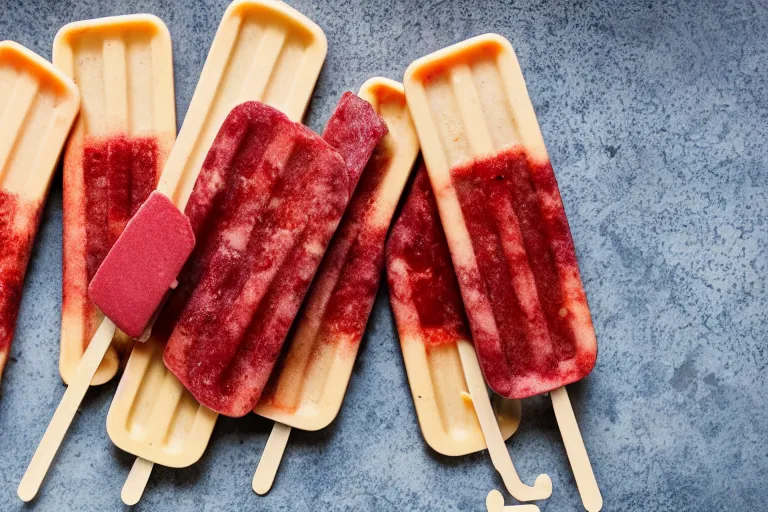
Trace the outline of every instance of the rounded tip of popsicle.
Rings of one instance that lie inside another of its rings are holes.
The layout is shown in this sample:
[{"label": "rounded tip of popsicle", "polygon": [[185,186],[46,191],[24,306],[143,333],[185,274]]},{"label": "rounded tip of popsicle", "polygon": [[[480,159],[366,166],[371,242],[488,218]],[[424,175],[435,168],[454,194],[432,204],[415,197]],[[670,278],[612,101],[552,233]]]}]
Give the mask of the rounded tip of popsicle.
[{"label": "rounded tip of popsicle", "polygon": [[598,512],[602,510],[603,504],[603,500],[601,494],[589,500],[585,500],[584,505],[585,509],[589,512]]},{"label": "rounded tip of popsicle", "polygon": [[253,484],[253,488],[254,492],[261,496],[263,496],[268,493],[271,488],[271,483],[257,482],[254,480]]},{"label": "rounded tip of popsicle", "polygon": [[124,504],[128,506],[133,506],[137,504],[140,500],[142,494],[138,494],[128,491],[124,487],[121,493],[121,498]]},{"label": "rounded tip of popsicle", "polygon": [[497,490],[491,490],[488,494],[486,498],[486,507],[488,512],[499,512],[503,510],[504,504],[504,499],[501,493]]},{"label": "rounded tip of popsicle", "polygon": [[37,493],[37,489],[32,487],[28,486],[22,481],[17,490],[17,494],[20,499],[25,502],[29,502],[33,500]]},{"label": "rounded tip of popsicle", "polygon": [[534,487],[541,497],[537,498],[542,500],[551,497],[553,487],[551,479],[548,474],[541,474],[535,479]]}]

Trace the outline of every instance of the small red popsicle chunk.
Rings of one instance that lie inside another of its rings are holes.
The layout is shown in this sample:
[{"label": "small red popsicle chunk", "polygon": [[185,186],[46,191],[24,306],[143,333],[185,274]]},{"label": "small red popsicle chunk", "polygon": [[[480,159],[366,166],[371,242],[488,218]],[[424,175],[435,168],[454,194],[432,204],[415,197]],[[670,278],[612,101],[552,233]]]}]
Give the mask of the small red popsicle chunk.
[{"label": "small red popsicle chunk", "polygon": [[323,133],[323,139],[339,152],[346,162],[349,173],[350,195],[354,190],[377,144],[371,144],[371,141],[380,141],[388,132],[388,128],[385,122],[366,101],[351,92],[346,92],[339,101],[335,110],[328,122]]},{"label": "small red popsicle chunk", "polygon": [[89,286],[89,297],[114,324],[133,339],[140,337],[194,248],[195,238],[189,221],[166,196],[158,192],[153,192],[128,223],[99,268]]},{"label": "small red popsicle chunk", "polygon": [[211,148],[186,209],[199,240],[198,249],[180,278],[180,286],[160,319],[155,332],[169,337],[164,356],[166,365],[202,404],[227,416],[243,416],[254,408],[265,386],[292,323],[368,158],[387,129],[368,103],[345,95],[333,119],[349,119],[350,123],[336,122],[325,132],[343,154],[306,127],[290,121],[278,111],[255,101],[235,107],[223,124]]},{"label": "small red popsicle chunk", "polygon": [[427,349],[462,339],[470,339],[458,283],[452,263],[445,235],[442,228],[434,195],[423,163],[417,173],[411,190],[401,213],[392,230],[387,246],[387,274],[390,290],[390,300],[401,340],[411,337],[423,340]]}]

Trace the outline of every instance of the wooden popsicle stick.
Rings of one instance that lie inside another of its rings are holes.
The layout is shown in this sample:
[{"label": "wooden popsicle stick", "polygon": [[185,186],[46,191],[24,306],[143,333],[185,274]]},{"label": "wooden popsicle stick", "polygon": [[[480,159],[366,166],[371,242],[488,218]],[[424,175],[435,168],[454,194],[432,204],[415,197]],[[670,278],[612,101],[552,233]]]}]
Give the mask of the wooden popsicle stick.
[{"label": "wooden popsicle stick", "polygon": [[493,465],[500,474],[509,493],[519,501],[533,501],[546,499],[552,495],[552,483],[550,477],[545,474],[539,475],[536,479],[533,487],[524,484],[515,469],[498,425],[474,348],[471,343],[465,340],[458,340],[458,345],[460,357],[467,384],[492,461]]},{"label": "wooden popsicle stick", "polygon": [[497,490],[493,490],[488,493],[486,500],[487,512],[502,512],[506,511],[525,512],[540,512],[540,510],[537,506],[532,504],[520,505],[515,505],[505,506],[502,494]]},{"label": "wooden popsicle stick", "polygon": [[561,434],[583,504],[586,510],[590,512],[596,512],[602,509],[603,501],[586,449],[565,386],[550,392],[556,417]]},{"label": "wooden popsicle stick", "polygon": [[138,456],[134,463],[127,479],[122,489],[121,496],[122,500],[126,505],[131,506],[135,505],[141,498],[148,482],[154,463]]},{"label": "wooden popsicle stick", "polygon": [[32,500],[36,495],[72,421],[111,342],[116,330],[115,324],[106,317],[99,327],[78,364],[74,378],[70,383],[44,434],[20,483],[17,492],[19,498],[26,502]]},{"label": "wooden popsicle stick", "polygon": [[260,460],[252,482],[253,490],[260,495],[264,495],[271,489],[291,432],[291,427],[281,423],[275,422]]}]

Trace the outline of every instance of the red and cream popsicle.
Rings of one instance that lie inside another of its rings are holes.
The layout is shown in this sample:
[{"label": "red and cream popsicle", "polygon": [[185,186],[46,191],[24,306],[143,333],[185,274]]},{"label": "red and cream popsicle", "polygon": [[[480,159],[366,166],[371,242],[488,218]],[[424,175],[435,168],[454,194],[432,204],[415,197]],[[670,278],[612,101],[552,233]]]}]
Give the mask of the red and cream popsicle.
[{"label": "red and cream popsicle", "polygon": [[383,78],[372,78],[362,85],[358,95],[370,103],[387,124],[388,134],[381,140],[366,166],[355,192],[314,279],[290,337],[255,410],[257,414],[275,420],[275,425],[260,460],[253,482],[253,489],[263,495],[271,487],[292,427],[312,431],[324,428],[332,422],[340,410],[379,285],[382,268],[385,242],[390,223],[418,152],[418,140],[406,105],[402,84]]},{"label": "red and cream popsicle", "polygon": [[[64,157],[63,284],[60,372],[65,383],[71,383],[82,356],[105,315],[88,297],[88,285],[127,224],[155,187],[175,139],[176,129],[171,40],[169,30],[159,18],[144,13],[80,21],[66,25],[57,33],[53,49],[53,64],[77,82],[82,98],[82,110],[68,143]],[[112,378],[131,347],[130,334],[117,333],[91,383],[102,384]]]},{"label": "red and cream popsicle", "polygon": [[290,327],[366,163],[379,140],[387,133],[386,125],[368,103],[349,92],[342,97],[321,138],[302,125],[292,122],[277,110],[257,102],[243,104],[230,113],[213,144],[186,211],[199,242],[195,254],[179,279],[180,285],[155,327],[169,330],[164,358],[166,365],[203,405],[228,416],[242,416],[253,410],[265,386]]},{"label": "red and cream popsicle", "polygon": [[409,382],[421,428],[427,442],[439,452],[448,455],[460,455],[487,448],[492,461],[510,493],[521,501],[545,500],[552,492],[551,481],[547,475],[540,475],[532,488],[522,483],[514,467],[504,441],[518,427],[521,405],[516,401],[498,401],[494,412],[470,338],[459,289],[426,170],[422,165],[417,175],[403,210],[393,229],[387,249],[387,264],[391,302],[395,316]]},{"label": "red and cream popsicle", "polygon": [[602,508],[602,500],[564,386],[585,377],[594,366],[597,350],[596,339],[577,263],[574,246],[558,187],[516,56],[509,42],[498,35],[484,35],[463,42],[413,62],[408,68],[405,81],[407,100],[412,112],[442,220],[480,363],[489,386],[504,397],[523,398],[551,391],[555,410],[585,507],[590,511]]},{"label": "red and cream popsicle", "polygon": [[[459,354],[458,341],[471,339],[457,281],[426,170],[423,163],[418,171],[401,213],[392,230],[387,245],[387,272],[390,300],[396,323],[409,382],[420,426],[426,442],[439,453],[451,456],[464,455],[486,449],[487,445],[470,395]],[[504,438],[510,438],[520,422],[521,409],[519,401],[500,399],[495,401],[497,422]]]},{"label": "red and cream popsicle", "polygon": [[20,305],[23,284],[42,209],[59,155],[80,107],[80,98],[75,84],[45,60],[19,44],[4,40],[0,45],[0,146],[0,379],[8,358]]}]

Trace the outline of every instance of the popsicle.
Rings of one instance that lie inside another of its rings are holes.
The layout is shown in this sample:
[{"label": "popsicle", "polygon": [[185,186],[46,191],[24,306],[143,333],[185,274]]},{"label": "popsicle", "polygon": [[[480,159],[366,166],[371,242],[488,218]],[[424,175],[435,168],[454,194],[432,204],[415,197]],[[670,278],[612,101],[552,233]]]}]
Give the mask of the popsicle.
[{"label": "popsicle", "polygon": [[[505,445],[502,431],[506,426],[510,436],[519,423],[520,406],[517,401],[505,404],[494,413],[469,336],[462,304],[445,237],[440,222],[434,197],[423,165],[417,175],[407,201],[391,235],[387,250],[387,267],[390,286],[390,297],[402,346],[408,376],[422,431],[429,443],[442,453],[457,455],[487,447],[493,463],[511,494],[522,501],[545,499],[551,494],[551,481],[547,475],[540,475],[532,489],[521,482]],[[512,419],[502,420],[508,414]],[[477,436],[478,426],[482,436]]]},{"label": "popsicle", "polygon": [[[162,168],[174,143],[176,130],[171,41],[168,30],[162,21],[155,16],[140,14],[82,21],[68,24],[58,32],[54,42],[53,64],[76,81],[82,96],[82,111],[66,149],[64,161],[64,198],[63,291],[60,372],[65,383],[70,383],[81,357],[104,316],[88,298],[87,287],[110,248],[115,242],[129,220],[155,187]],[[115,336],[91,384],[101,384],[111,379],[118,369],[120,356],[126,357],[133,343],[129,337],[120,333]]]},{"label": "popsicle", "polygon": [[[202,169],[207,153],[227,114],[239,103],[258,100],[282,111],[293,122],[302,118],[310,99],[327,51],[326,36],[315,23],[284,3],[265,0],[233,2],[225,12],[213,42],[177,142],[162,175],[159,189],[182,211],[191,211],[198,207],[188,204],[188,199]],[[157,331],[143,344],[134,347],[107,417],[107,432],[116,446],[138,457],[123,488],[122,498],[128,504],[138,503],[155,462],[172,467],[185,467],[197,461],[205,450],[218,415],[195,400],[163,363],[163,353],[168,333]],[[198,257],[193,254],[190,264]]]},{"label": "popsicle", "polygon": [[331,423],[340,410],[369,315],[375,299],[383,264],[384,244],[392,217],[418,152],[418,140],[406,105],[402,84],[383,78],[373,78],[363,85],[357,95],[369,102],[386,123],[389,131],[379,144],[371,157],[307,295],[292,335],[289,339],[254,412],[276,422],[260,461],[253,483],[254,490],[260,494],[266,493],[272,484],[292,427],[307,430],[319,430]]},{"label": "popsicle", "polygon": [[[115,334],[115,326],[90,303],[86,294],[87,285],[109,248],[116,240],[132,216],[154,188],[176,134],[171,42],[169,32],[161,20],[151,15],[132,15],[77,22],[63,27],[56,36],[53,48],[54,65],[77,82],[82,98],[83,108],[67,145],[64,160],[64,275],[60,372],[68,387],[34,455],[18,489],[19,498],[27,502],[35,496],[72,419],[90,384],[106,383],[115,373],[119,364],[117,352],[109,349]],[[131,341],[120,333],[117,337],[120,350],[129,350]]]},{"label": "popsicle", "polygon": [[508,40],[490,33],[455,45],[413,62],[406,71],[405,88],[440,213],[468,317],[475,347],[488,385],[498,393],[509,398],[524,398],[551,390],[554,407],[584,506],[590,511],[602,508],[602,500],[564,386],[589,374],[596,360],[596,339],[576,259],[574,245],[555,178],[518,61]]},{"label": "popsicle", "polygon": [[73,82],[41,57],[15,42],[1,41],[0,46],[0,153],[0,379],[8,358],[21,298],[23,283],[41,212],[59,155],[80,107],[79,94]]},{"label": "popsicle", "polygon": [[[426,170],[422,162],[402,211],[387,242],[387,273],[391,303],[401,344],[407,374],[420,426],[426,442],[442,455],[459,456],[483,450],[487,447],[469,392],[459,356],[458,341],[470,339],[461,297]],[[518,427],[521,414],[520,401],[500,399],[495,401],[495,416],[504,439],[508,439]]]},{"label": "popsicle", "polygon": [[170,334],[164,356],[165,364],[202,404],[220,413],[238,418],[253,410],[265,386],[296,313],[370,155],[388,128],[367,102],[349,92],[342,97],[321,138],[302,125],[294,123],[274,109],[258,103],[242,105],[231,112],[212,147],[207,161],[218,171],[210,180],[199,180],[194,191],[209,201],[221,194],[218,204],[188,211],[193,227],[206,221],[206,215],[222,215],[222,219],[206,236],[214,243],[195,271],[194,287]]}]

